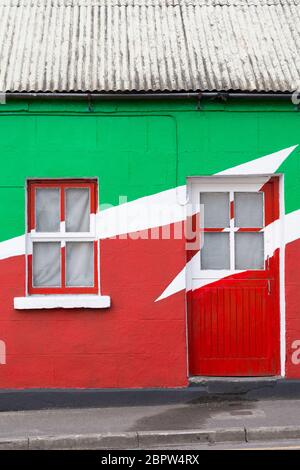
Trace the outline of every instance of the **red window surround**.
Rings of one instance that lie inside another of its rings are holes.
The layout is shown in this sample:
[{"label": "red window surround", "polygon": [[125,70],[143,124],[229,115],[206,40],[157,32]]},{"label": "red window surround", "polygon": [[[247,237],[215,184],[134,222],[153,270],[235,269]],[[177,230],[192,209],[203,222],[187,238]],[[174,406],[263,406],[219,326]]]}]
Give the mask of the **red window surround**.
[{"label": "red window surround", "polygon": [[[95,226],[90,226],[90,232],[82,234],[79,232],[75,234],[61,231],[48,234],[42,234],[46,241],[61,242],[60,260],[61,270],[61,287],[37,287],[33,285],[33,268],[32,251],[27,254],[27,264],[28,294],[99,294],[98,265],[98,257],[99,249]],[[96,179],[66,179],[48,180],[44,180],[27,180],[27,235],[30,239],[31,246],[34,241],[40,241],[39,234],[35,231],[36,225],[36,189],[41,188],[60,188],[60,221],[65,223],[65,190],[71,188],[89,188],[90,214],[96,214],[98,205],[98,184]],[[81,241],[86,241],[93,242],[94,279],[93,286],[85,287],[68,287],[66,284],[66,253],[65,244],[68,242]]]}]

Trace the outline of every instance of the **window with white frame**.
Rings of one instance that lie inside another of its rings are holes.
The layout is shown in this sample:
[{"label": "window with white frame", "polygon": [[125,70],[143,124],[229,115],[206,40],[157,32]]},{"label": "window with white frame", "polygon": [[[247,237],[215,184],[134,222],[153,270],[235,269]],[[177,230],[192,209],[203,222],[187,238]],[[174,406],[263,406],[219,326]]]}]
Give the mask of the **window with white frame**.
[{"label": "window with white frame", "polygon": [[27,189],[28,226],[27,235],[27,289],[29,295],[36,294],[99,294],[98,269],[98,243],[96,235],[95,216],[98,203],[98,195],[97,181],[93,179],[79,179],[63,180],[28,180]]},{"label": "window with white frame", "polygon": [[253,192],[246,191],[242,192],[229,191],[225,192],[200,192],[200,203],[204,212],[204,225],[202,229],[204,233],[203,242],[200,261],[201,265],[201,270],[261,270],[265,268],[264,255],[264,235],[265,230],[264,209],[264,195],[263,191]]}]

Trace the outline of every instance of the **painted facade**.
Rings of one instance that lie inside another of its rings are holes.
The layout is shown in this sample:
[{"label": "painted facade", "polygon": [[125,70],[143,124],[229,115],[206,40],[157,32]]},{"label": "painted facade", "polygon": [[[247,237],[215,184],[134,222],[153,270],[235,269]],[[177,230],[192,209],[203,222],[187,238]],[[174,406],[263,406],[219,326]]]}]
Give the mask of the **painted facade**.
[{"label": "painted facade", "polygon": [[[1,210],[0,241],[0,281],[1,289],[0,342],[0,388],[97,388],[186,387],[191,372],[188,357],[188,342],[187,299],[201,295],[204,284],[191,288],[188,279],[188,266],[199,253],[187,254],[185,237],[177,236],[187,216],[187,177],[220,175],[280,175],[281,194],[280,212],[267,226],[278,227],[270,258],[278,257],[280,265],[279,326],[273,332],[279,345],[279,374],[289,378],[300,378],[300,325],[299,308],[300,276],[300,188],[299,169],[300,153],[299,114],[292,103],[236,102],[232,104],[202,102],[200,110],[195,102],[144,102],[97,103],[90,108],[85,102],[10,102],[0,107],[0,147],[2,166],[0,177]],[[111,297],[111,306],[104,309],[52,309],[18,310],[14,308],[14,299],[26,295],[26,267],[25,258],[26,208],[25,187],[27,178],[96,178],[99,182],[99,210],[96,215],[97,236],[100,241],[100,294]]]}]

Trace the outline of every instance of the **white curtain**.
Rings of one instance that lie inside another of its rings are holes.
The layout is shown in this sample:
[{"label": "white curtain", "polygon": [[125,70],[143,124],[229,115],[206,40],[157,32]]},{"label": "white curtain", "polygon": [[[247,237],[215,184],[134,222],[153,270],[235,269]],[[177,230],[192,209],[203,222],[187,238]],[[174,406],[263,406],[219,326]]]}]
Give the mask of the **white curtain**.
[{"label": "white curtain", "polygon": [[[61,287],[61,242],[56,242],[33,242],[33,285],[36,287]],[[94,242],[77,242],[73,241],[66,243],[66,285],[69,287],[90,287],[94,285]],[[88,188],[69,188],[65,190],[66,232],[90,232],[90,192]],[[60,232],[60,188],[37,188],[36,193],[36,228],[38,232]]]},{"label": "white curtain", "polygon": [[35,209],[36,213],[36,232],[56,232],[60,231],[60,190],[57,188],[36,188],[36,205]]},{"label": "white curtain", "polygon": [[89,232],[90,228],[90,207],[89,188],[70,188],[65,191],[66,207],[66,231],[71,232]]},{"label": "white curtain", "polygon": [[90,287],[94,285],[94,242],[66,242],[66,285],[69,287]]},{"label": "white curtain", "polygon": [[36,287],[61,287],[61,268],[60,266],[61,262],[60,260],[61,246],[60,242],[34,242],[33,245],[33,285]]}]

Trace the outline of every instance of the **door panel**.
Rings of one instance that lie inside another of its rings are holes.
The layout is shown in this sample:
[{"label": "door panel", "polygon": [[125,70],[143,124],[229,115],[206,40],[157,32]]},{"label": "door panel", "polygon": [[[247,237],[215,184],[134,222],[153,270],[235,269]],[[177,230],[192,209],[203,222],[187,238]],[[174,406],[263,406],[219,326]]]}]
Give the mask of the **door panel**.
[{"label": "door panel", "polygon": [[[188,295],[189,331],[189,358],[191,375],[236,376],[250,376],[275,375],[279,373],[279,250],[272,252],[274,237],[272,223],[279,218],[279,195],[277,178],[254,181],[250,177],[242,181],[232,178],[227,184],[225,179],[220,181],[220,194],[216,197],[218,184],[201,183],[201,178],[193,184],[191,189],[193,202],[199,200],[210,201],[207,206],[211,213],[198,218],[200,236],[194,237],[199,240],[200,255],[194,254],[191,274],[192,290]],[[229,223],[224,195],[229,193]],[[216,205],[220,206],[220,217]],[[201,204],[200,212],[204,210]]]}]

